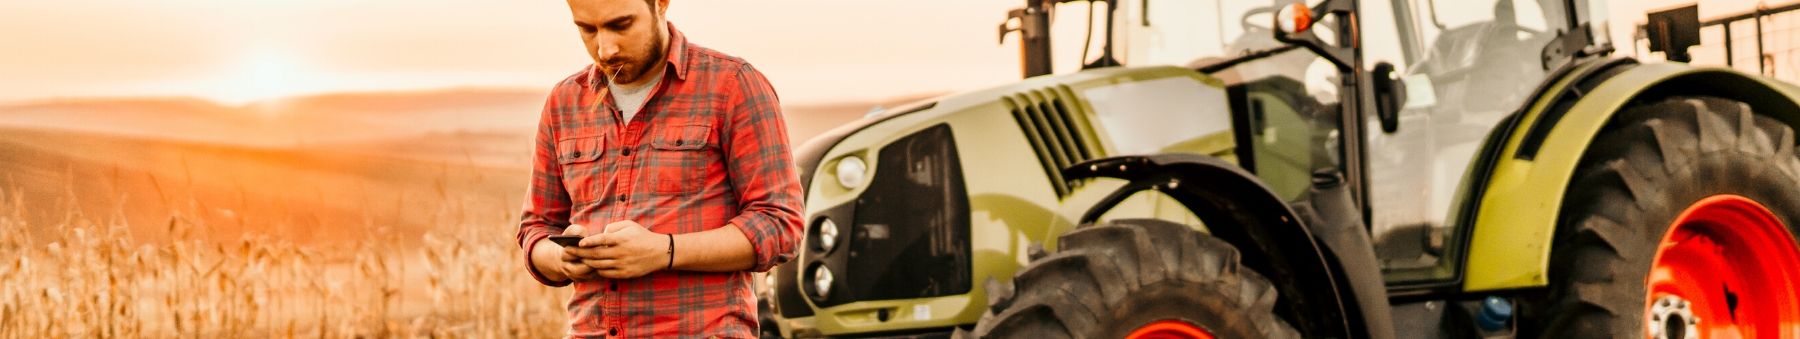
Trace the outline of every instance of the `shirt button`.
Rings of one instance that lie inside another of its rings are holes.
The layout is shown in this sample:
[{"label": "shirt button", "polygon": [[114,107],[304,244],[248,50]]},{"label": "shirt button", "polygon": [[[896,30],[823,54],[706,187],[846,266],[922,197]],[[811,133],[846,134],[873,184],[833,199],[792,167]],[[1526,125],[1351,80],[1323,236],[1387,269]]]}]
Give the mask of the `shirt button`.
[{"label": "shirt button", "polygon": [[629,149],[622,149],[621,151],[621,155],[624,156],[630,156],[631,154],[631,150]]},{"label": "shirt button", "polygon": [[617,291],[618,290],[618,286],[617,283],[612,283],[609,288],[613,291]]},{"label": "shirt button", "polygon": [[629,201],[628,200],[627,195],[621,194],[617,196],[618,201],[623,202]]},{"label": "shirt button", "polygon": [[612,336],[616,336],[618,331],[617,328],[611,328],[608,333]]}]

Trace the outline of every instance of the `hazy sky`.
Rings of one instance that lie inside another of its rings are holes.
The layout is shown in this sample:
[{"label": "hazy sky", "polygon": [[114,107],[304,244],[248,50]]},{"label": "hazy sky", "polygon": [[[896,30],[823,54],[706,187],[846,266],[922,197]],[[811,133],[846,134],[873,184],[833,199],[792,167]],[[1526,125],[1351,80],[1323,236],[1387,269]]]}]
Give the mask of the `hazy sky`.
[{"label": "hazy sky", "polygon": [[[204,0],[60,0],[56,1],[9,1],[0,5],[0,78],[0,101],[58,96],[193,95],[231,102],[317,92],[483,86],[547,87],[588,63],[563,1],[433,0],[268,0],[246,1]],[[673,0],[669,17],[695,42],[748,59],[768,75],[786,100],[799,102],[882,97],[1000,83],[1017,77],[1016,49],[997,45],[994,34],[1007,9],[1023,1],[733,1]]]},{"label": "hazy sky", "polygon": [[[395,90],[475,86],[546,87],[587,63],[563,1],[443,0],[160,0],[156,1],[60,0],[56,1],[8,1],[0,7],[0,101],[75,96],[172,95],[198,96],[230,103],[292,95],[342,91]],[[669,17],[696,42],[748,59],[770,77],[786,101],[795,103],[886,98],[897,95],[978,88],[1013,81],[1018,75],[1016,37],[997,45],[996,29],[1006,10],[1024,3],[1020,0],[805,0],[755,1],[733,0],[673,0]],[[1679,4],[1682,0],[1613,1],[1614,37],[1629,37],[1628,25],[1642,20],[1643,10]],[[1722,0],[1703,4],[1702,17],[1752,8],[1753,0]],[[1076,24],[1059,26],[1059,32],[1080,33]],[[1489,1],[1437,0],[1446,3],[1485,3]],[[1063,43],[1058,49],[1077,48],[1079,44]]]}]

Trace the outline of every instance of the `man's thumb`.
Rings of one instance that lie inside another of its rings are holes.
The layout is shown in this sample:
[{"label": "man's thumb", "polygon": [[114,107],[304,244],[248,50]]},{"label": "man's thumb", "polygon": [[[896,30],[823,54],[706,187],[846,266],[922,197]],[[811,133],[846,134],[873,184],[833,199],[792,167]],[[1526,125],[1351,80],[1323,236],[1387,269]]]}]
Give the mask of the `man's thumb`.
[{"label": "man's thumb", "polygon": [[578,224],[574,224],[565,228],[561,235],[583,235],[587,232],[584,226]]}]

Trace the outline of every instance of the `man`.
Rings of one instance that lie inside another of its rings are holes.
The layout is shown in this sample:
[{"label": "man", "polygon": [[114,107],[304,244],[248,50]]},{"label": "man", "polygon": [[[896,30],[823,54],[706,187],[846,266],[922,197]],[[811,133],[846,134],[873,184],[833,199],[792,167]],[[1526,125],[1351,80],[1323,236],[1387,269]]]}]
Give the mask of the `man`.
[{"label": "man", "polygon": [[[532,277],[549,286],[575,285],[568,306],[572,337],[753,337],[758,325],[750,275],[791,259],[800,229],[801,192],[776,94],[764,77],[743,60],[692,44],[663,17],[669,0],[566,0],[594,64],[560,82],[548,97],[536,137],[532,175],[517,237]],[[584,236],[576,247],[563,247],[544,239],[555,234]]]}]

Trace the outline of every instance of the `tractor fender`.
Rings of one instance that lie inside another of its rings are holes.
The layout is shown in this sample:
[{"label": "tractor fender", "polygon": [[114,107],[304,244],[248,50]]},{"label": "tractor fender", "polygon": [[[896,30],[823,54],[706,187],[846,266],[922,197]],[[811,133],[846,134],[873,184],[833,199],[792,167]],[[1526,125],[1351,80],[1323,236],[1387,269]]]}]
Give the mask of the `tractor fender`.
[{"label": "tractor fender", "polygon": [[1465,188],[1464,207],[1454,219],[1462,225],[1471,225],[1462,290],[1466,292],[1489,291],[1547,286],[1551,245],[1566,190],[1580,159],[1613,115],[1638,102],[1647,102],[1673,96],[1711,96],[1746,102],[1757,114],[1770,116],[1791,126],[1800,126],[1800,87],[1723,68],[1703,67],[1677,63],[1637,64],[1633,59],[1615,58],[1589,61],[1562,72],[1541,88],[1535,100],[1494,131],[1483,154],[1478,154]]},{"label": "tractor fender", "polygon": [[[1082,224],[1094,222],[1105,212],[1136,193],[1153,189],[1175,200],[1199,218],[1210,234],[1234,245],[1242,254],[1242,263],[1275,281],[1288,309],[1278,308],[1276,312],[1303,317],[1289,320],[1308,337],[1392,338],[1391,314],[1368,234],[1340,179],[1317,185],[1314,202],[1291,206],[1250,173],[1225,160],[1197,154],[1173,153],[1155,155],[1110,157],[1079,163],[1063,170],[1066,179],[1075,180],[1100,177],[1123,179],[1129,182],[1099,202],[1082,217]],[[1334,171],[1327,179],[1338,179]]]}]

